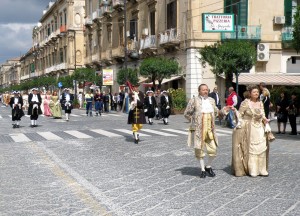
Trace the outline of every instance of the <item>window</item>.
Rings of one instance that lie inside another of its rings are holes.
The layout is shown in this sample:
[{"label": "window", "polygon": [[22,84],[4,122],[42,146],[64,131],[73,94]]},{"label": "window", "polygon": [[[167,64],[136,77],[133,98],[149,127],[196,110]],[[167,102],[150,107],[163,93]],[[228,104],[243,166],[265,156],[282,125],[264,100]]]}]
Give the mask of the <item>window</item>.
[{"label": "window", "polygon": [[130,39],[133,39],[138,40],[137,29],[137,19],[133,19],[131,20],[130,21]]},{"label": "window", "polygon": [[167,5],[167,29],[176,28],[177,28],[177,1],[174,1],[172,2],[168,4]]},{"label": "window", "polygon": [[124,40],[124,36],[123,38],[124,34],[124,30],[123,26],[119,26],[119,45],[124,45],[124,41],[123,43]]},{"label": "window", "polygon": [[294,18],[293,17],[295,14],[298,6],[300,6],[300,0],[285,0],[284,3],[284,9],[285,21],[285,25],[288,26],[292,26],[294,22]]},{"label": "window", "polygon": [[48,24],[47,31],[47,35],[48,37],[51,33],[50,24]]},{"label": "window", "polygon": [[63,48],[60,48],[59,54],[60,58],[60,63],[63,63],[64,61],[64,53]]},{"label": "window", "polygon": [[149,16],[150,28],[150,35],[155,35],[155,11],[151,11],[153,12],[150,12]]},{"label": "window", "polygon": [[225,0],[224,3],[224,12],[227,13],[232,13],[236,15],[237,15],[237,20],[235,17],[235,24],[242,25],[248,25],[248,0]]},{"label": "window", "polygon": [[68,12],[64,11],[64,22],[65,20],[64,25],[67,25],[67,13]]},{"label": "window", "polygon": [[60,26],[64,25],[63,24],[63,17],[61,13],[60,15]]}]

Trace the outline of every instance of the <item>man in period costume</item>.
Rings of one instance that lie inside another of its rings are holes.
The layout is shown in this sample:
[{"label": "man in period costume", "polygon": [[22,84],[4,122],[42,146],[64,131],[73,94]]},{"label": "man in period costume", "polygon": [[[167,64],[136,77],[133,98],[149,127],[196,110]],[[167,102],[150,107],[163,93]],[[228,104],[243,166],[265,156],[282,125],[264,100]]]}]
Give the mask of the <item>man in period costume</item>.
[{"label": "man in period costume", "polygon": [[128,117],[128,124],[132,124],[132,129],[135,143],[138,144],[139,140],[139,136],[138,132],[146,122],[144,111],[144,95],[140,90],[139,92],[138,86],[135,86],[129,96],[130,104],[130,109]]},{"label": "man in period costume", "polygon": [[[192,124],[190,128],[188,144],[191,148],[192,146],[195,150],[195,156],[200,162],[201,171],[200,178],[205,178],[207,174],[210,178],[215,176],[215,174],[211,167],[212,162],[216,155],[217,148],[218,142],[215,129],[215,117],[219,112],[214,99],[208,96],[208,86],[205,84],[201,84],[198,88],[199,96],[193,97],[189,102],[184,113],[184,115],[187,119],[191,120]],[[204,161],[205,153],[209,155],[206,167]]]},{"label": "man in period costume", "polygon": [[41,106],[42,100],[41,96],[38,92],[38,90],[37,88],[33,88],[32,91],[33,92],[29,94],[28,99],[29,106],[28,111],[28,115],[30,115],[31,123],[31,127],[37,127],[37,120],[39,115],[42,114]]},{"label": "man in period costume", "polygon": [[12,109],[12,114],[13,128],[19,128],[19,124],[21,120],[21,117],[24,116],[24,113],[22,109],[23,104],[23,100],[22,97],[18,91],[15,91],[13,92],[14,96],[10,98],[10,103],[9,103]]},{"label": "man in period costume", "polygon": [[70,91],[67,87],[61,97],[61,101],[60,99],[62,109],[65,111],[66,121],[69,121],[71,112],[72,108],[73,110],[73,105],[72,105],[74,98],[73,94],[70,94]]},{"label": "man in period costume", "polygon": [[161,100],[161,113],[164,124],[167,125],[168,123],[168,118],[171,113],[172,100],[170,96],[168,95],[167,91],[164,90],[162,93]]},{"label": "man in period costume", "polygon": [[146,92],[147,96],[145,99],[144,103],[145,105],[145,115],[148,116],[148,122],[151,126],[153,124],[153,120],[152,120],[155,116],[155,110],[157,107],[155,97],[153,96],[153,92],[154,91],[150,90]]},{"label": "man in period costume", "polygon": [[161,110],[161,103],[160,105],[161,101],[161,93],[159,89],[156,91],[155,97],[156,103],[157,106],[155,110],[156,116],[157,121],[159,118],[160,120]]}]

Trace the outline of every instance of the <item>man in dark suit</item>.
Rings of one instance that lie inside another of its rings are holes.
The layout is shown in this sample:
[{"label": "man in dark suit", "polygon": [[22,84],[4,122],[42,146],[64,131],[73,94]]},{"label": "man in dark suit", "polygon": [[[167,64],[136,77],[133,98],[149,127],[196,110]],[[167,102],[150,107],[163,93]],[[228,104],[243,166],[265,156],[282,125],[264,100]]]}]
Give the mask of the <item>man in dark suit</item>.
[{"label": "man in dark suit", "polygon": [[38,93],[38,89],[37,88],[33,88],[31,93],[29,94],[28,99],[29,106],[28,111],[28,115],[30,115],[31,123],[31,127],[37,127],[37,120],[39,115],[42,114],[41,106],[42,100],[41,95]]},{"label": "man in dark suit", "polygon": [[65,111],[66,121],[69,121],[70,116],[71,112],[72,108],[73,110],[73,106],[72,103],[73,105],[74,95],[72,94],[70,94],[70,89],[65,87],[64,92],[61,97],[61,101],[60,99],[62,109]]},{"label": "man in dark suit", "polygon": [[10,105],[12,109],[12,114],[13,128],[19,128],[19,124],[21,120],[21,117],[24,116],[24,113],[22,109],[23,104],[23,100],[21,95],[20,97],[20,93],[19,91],[15,91],[13,92],[14,96],[10,98]]},{"label": "man in dark suit", "polygon": [[168,118],[171,113],[172,102],[172,98],[170,96],[167,91],[164,90],[162,93],[161,98],[161,113],[164,124],[167,125],[168,123]]},{"label": "man in dark suit", "polygon": [[209,95],[209,97],[212,97],[215,101],[216,105],[219,110],[221,109],[220,96],[219,98],[218,88],[216,87],[214,87],[213,92],[212,91]]}]

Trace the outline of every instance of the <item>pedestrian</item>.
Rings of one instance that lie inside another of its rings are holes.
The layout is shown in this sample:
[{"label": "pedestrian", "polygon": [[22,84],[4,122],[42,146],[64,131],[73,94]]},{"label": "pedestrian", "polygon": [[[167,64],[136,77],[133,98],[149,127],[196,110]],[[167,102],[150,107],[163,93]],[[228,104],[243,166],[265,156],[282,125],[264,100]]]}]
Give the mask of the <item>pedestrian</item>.
[{"label": "pedestrian", "polygon": [[165,89],[162,93],[161,100],[161,113],[164,124],[166,125],[168,124],[168,120],[170,113],[171,115],[172,98],[171,98],[166,90]]},{"label": "pedestrian", "polygon": [[[198,88],[199,95],[192,98],[189,102],[185,110],[184,115],[187,119],[191,121],[191,125],[189,135],[188,143],[189,147],[193,147],[195,152],[195,157],[199,160],[201,169],[200,178],[205,178],[207,174],[210,178],[216,176],[212,168],[212,163],[216,156],[217,152],[218,141],[215,128],[215,116],[220,112],[217,107],[214,99],[208,96],[208,86],[205,84],[200,84]],[[208,159],[205,167],[204,157],[208,153]]]},{"label": "pedestrian", "polygon": [[46,116],[50,116],[52,115],[49,105],[51,97],[51,92],[49,91],[47,91],[45,96],[44,103],[44,115]]},{"label": "pedestrian", "polygon": [[[268,168],[269,146],[268,135],[267,137],[266,132],[271,132],[270,127],[268,124],[269,120],[265,116],[264,110],[264,106],[262,102],[259,97],[259,88],[254,85],[247,88],[250,94],[249,99],[245,99],[241,104],[240,110],[236,111],[239,117],[239,123],[242,122],[233,130],[232,145],[232,173],[236,176],[240,176],[249,175],[253,177],[260,176],[268,176]],[[233,110],[236,108],[232,108]]]},{"label": "pedestrian", "polygon": [[28,100],[28,92],[27,91],[22,94],[23,104],[24,111],[28,111],[28,105],[29,107]]},{"label": "pedestrian", "polygon": [[291,96],[291,99],[289,103],[289,106],[286,108],[288,112],[288,116],[291,128],[291,132],[290,135],[297,135],[297,127],[296,118],[298,114],[299,106],[299,104],[297,98],[296,93],[293,92]]},{"label": "pedestrian", "polygon": [[115,93],[114,94],[112,97],[112,106],[113,106],[112,110],[117,111],[117,107],[118,95],[119,94]]},{"label": "pedestrian", "polygon": [[119,104],[118,102],[119,106],[119,111],[121,111],[122,110],[124,101],[125,95],[123,91],[120,91],[119,94]]},{"label": "pedestrian", "polygon": [[[213,92],[209,93],[209,97],[212,97],[215,101],[215,103],[218,109],[221,110],[221,104],[219,95],[218,88],[216,85],[213,90]],[[222,115],[219,115],[218,117],[220,126],[222,124],[221,119],[222,121]]]},{"label": "pedestrian", "polygon": [[109,108],[110,98],[109,93],[103,92],[103,98],[104,110],[105,112],[109,112]]},{"label": "pedestrian", "polygon": [[77,98],[79,102],[79,107],[81,110],[82,107],[82,103],[83,99],[82,96],[83,98],[82,93],[83,92],[79,92],[79,95],[78,93]]},{"label": "pedestrian", "polygon": [[[233,87],[229,87],[228,91],[229,93],[229,95],[226,100],[226,106],[231,108],[235,108],[235,106],[236,106],[238,102],[238,98],[236,92],[235,92]],[[227,115],[227,123],[230,128],[234,128],[235,126],[233,122],[234,114],[233,109],[229,109],[229,113]]]},{"label": "pedestrian", "polygon": [[70,89],[69,88],[65,88],[60,100],[61,104],[62,110],[66,111],[65,112],[66,121],[69,121],[70,119],[70,115],[73,108],[74,95],[70,93]]},{"label": "pedestrian", "polygon": [[62,116],[62,110],[61,105],[58,94],[57,95],[57,91],[53,91],[52,95],[51,96],[49,106],[51,110],[52,116],[52,117],[56,119],[57,118],[61,118]]},{"label": "pedestrian", "polygon": [[14,91],[13,94],[14,96],[10,98],[10,104],[9,102],[11,109],[12,107],[12,114],[13,128],[19,128],[20,126],[20,122],[23,115],[24,117],[24,113],[22,108],[23,106],[23,100],[21,95],[20,97],[20,92],[18,91]]},{"label": "pedestrian", "polygon": [[264,107],[264,110],[266,118],[269,118],[270,112],[270,104],[271,106],[270,98],[270,94],[267,88],[264,88],[262,92],[262,94],[260,98],[263,103]]},{"label": "pedestrian", "polygon": [[155,111],[156,115],[155,115],[157,120],[159,120],[161,115],[161,93],[159,89],[156,91],[155,97],[157,108],[156,106]]},{"label": "pedestrian", "polygon": [[142,129],[143,126],[146,122],[144,111],[144,95],[140,90],[139,92],[138,86],[135,86],[129,96],[130,104],[130,109],[128,117],[128,124],[132,124],[132,128],[134,140],[134,141],[137,145],[139,141],[139,136],[138,131]]},{"label": "pedestrian", "polygon": [[93,103],[93,99],[94,97],[90,89],[85,95],[86,111],[86,115],[88,116],[89,114],[92,118],[92,108],[93,104],[91,103]]},{"label": "pedestrian", "polygon": [[31,123],[31,127],[37,127],[37,120],[40,114],[41,116],[42,112],[41,108],[42,100],[40,93],[38,93],[38,89],[37,88],[33,88],[31,93],[29,94],[28,99],[29,106],[28,111],[28,115],[30,115]]},{"label": "pedestrian", "polygon": [[155,116],[155,110],[157,107],[155,97],[153,96],[153,92],[152,90],[148,90],[146,93],[147,97],[146,97],[144,102],[145,110],[145,114],[148,118],[148,122],[151,126],[153,124],[153,120],[152,120]]},{"label": "pedestrian", "polygon": [[[277,122],[278,130],[277,134],[281,134],[279,133],[285,134],[286,130],[286,126],[287,122],[288,114],[287,108],[289,104],[287,97],[285,92],[281,92],[280,97],[276,102],[277,118]],[[281,133],[281,124],[283,124],[283,130]]]},{"label": "pedestrian", "polygon": [[96,116],[100,115],[101,116],[102,109],[103,105],[103,104],[102,100],[103,102],[102,96],[99,91],[100,90],[96,90],[94,97],[95,109]]}]

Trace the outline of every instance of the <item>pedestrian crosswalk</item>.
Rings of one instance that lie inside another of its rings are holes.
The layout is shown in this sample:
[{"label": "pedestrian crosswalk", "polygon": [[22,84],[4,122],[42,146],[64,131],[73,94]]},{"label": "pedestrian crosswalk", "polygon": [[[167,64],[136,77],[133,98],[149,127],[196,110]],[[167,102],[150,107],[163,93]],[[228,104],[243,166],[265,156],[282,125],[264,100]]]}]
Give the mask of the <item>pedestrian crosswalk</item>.
[{"label": "pedestrian crosswalk", "polygon": [[[44,132],[38,131],[40,132],[22,133],[11,133],[7,135],[0,135],[0,143],[7,142],[23,143],[27,142],[36,141],[56,141],[70,139],[89,139],[102,137],[106,137],[110,138],[119,137],[117,138],[132,136],[132,131],[127,129],[116,129],[106,130],[100,129],[78,130],[70,130],[60,131]],[[159,137],[176,137],[184,135],[188,136],[187,129],[177,129],[165,128],[163,129],[142,129],[139,137],[152,137],[150,136]],[[232,131],[219,129],[218,128],[217,133],[218,136],[231,136]]]},{"label": "pedestrian crosswalk", "polygon": [[[112,117],[110,116],[117,117],[122,117],[122,114],[106,113],[104,114],[102,114],[101,117]],[[72,117],[79,118],[86,116],[86,114],[73,114],[71,112],[70,116]],[[8,115],[0,115],[0,119],[4,119],[8,118],[11,119],[12,117],[12,115],[10,114]],[[50,117],[48,117],[44,115],[40,115],[39,117],[51,118],[50,119],[52,118]],[[25,118],[29,118],[31,116],[29,115],[24,115]],[[94,114],[93,116],[95,116]]]}]

